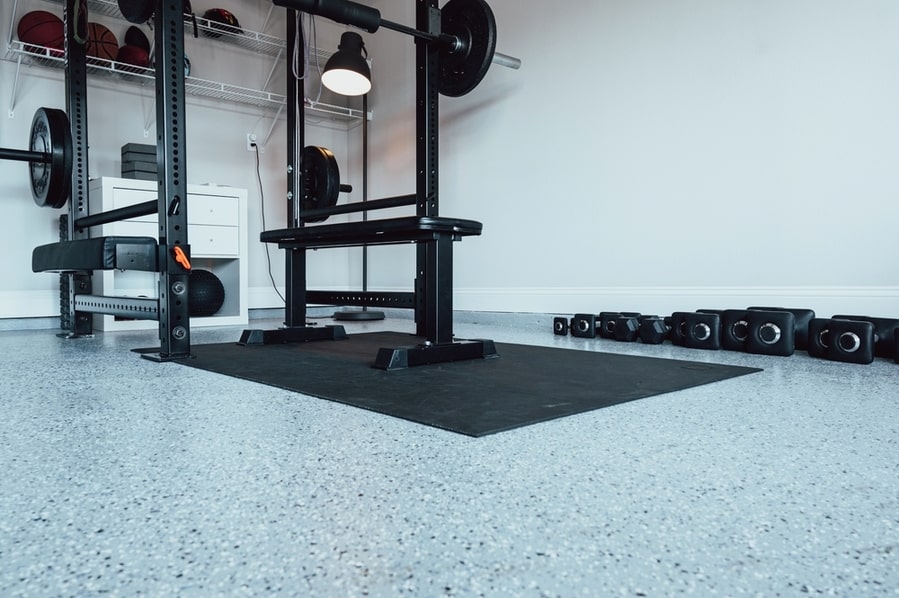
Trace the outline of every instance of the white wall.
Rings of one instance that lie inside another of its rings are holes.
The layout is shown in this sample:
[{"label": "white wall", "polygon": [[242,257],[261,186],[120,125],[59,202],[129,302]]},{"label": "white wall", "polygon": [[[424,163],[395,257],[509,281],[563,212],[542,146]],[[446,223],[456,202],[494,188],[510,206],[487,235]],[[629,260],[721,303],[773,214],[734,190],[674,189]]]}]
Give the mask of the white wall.
[{"label": "white wall", "polygon": [[[757,303],[812,307],[824,315],[840,312],[899,315],[899,235],[895,234],[899,216],[899,67],[899,5],[891,0],[775,0],[752,2],[709,0],[572,0],[554,5],[535,0],[491,0],[499,28],[499,51],[522,58],[520,72],[494,66],[479,87],[465,97],[441,102],[441,214],[482,220],[485,234],[457,244],[456,309],[570,313],[618,309],[660,313],[704,307],[741,307]],[[394,174],[408,170],[415,156],[397,140],[411,128],[412,43],[400,33],[380,32],[366,38],[375,61],[373,147],[381,148],[373,165],[373,196],[396,193]],[[412,2],[385,0],[378,5],[385,19],[414,24]],[[373,267],[373,284],[402,285],[404,273]]]},{"label": "white wall", "polygon": [[[441,101],[441,213],[485,223],[483,235],[456,244],[456,309],[569,313],[609,309],[662,313],[702,307],[741,307],[751,303],[812,307],[825,316],[837,311],[899,316],[899,5],[892,0],[571,0],[553,5],[535,0],[491,0],[499,28],[499,51],[522,58],[520,71],[494,66],[477,90]],[[261,229],[252,155],[244,150],[245,133],[267,134],[273,114],[208,101],[188,100],[188,164],[191,182],[213,182],[250,189],[251,308],[272,305],[263,246],[255,242]],[[373,61],[370,198],[414,191],[414,44],[403,34],[385,30],[364,35]],[[0,237],[0,316],[56,314],[55,275],[30,273],[31,247],[56,240],[56,211],[35,208],[28,189],[24,165],[0,161],[0,193],[9,225]],[[119,146],[130,141],[142,142],[153,93],[91,88],[91,176],[117,175]],[[62,106],[63,92],[59,75],[27,68],[19,78],[13,119],[0,110],[0,146],[24,147],[32,114],[39,105]],[[284,224],[284,121],[282,117],[262,158],[268,229]],[[374,248],[370,254],[371,288],[409,290],[414,266],[410,247]],[[359,280],[358,250],[317,252],[310,261],[310,286],[353,287]],[[332,147],[346,179],[358,185],[358,129],[307,128],[308,142]],[[223,79],[263,81],[270,67],[229,69],[231,56],[204,46],[193,50],[194,69],[224,69]],[[234,11],[249,29],[263,22],[268,11],[266,0],[217,3]],[[414,3],[407,0],[378,0],[384,19],[414,25]],[[14,65],[0,60],[0,109],[12,93]],[[320,46],[333,45],[341,28],[320,19]],[[282,251],[272,248],[275,279],[282,281]],[[49,302],[48,313],[31,313],[37,296]],[[6,13],[0,18],[3,33],[9,28]]]},{"label": "white wall", "polygon": [[[249,306],[253,308],[282,306],[269,281],[264,245],[257,241],[262,227],[261,199],[264,193],[266,226],[270,229],[286,226],[286,116],[251,106],[187,96],[187,159],[189,183],[229,185],[248,189],[249,219]],[[4,203],[5,226],[0,241],[0,317],[58,316],[58,276],[31,273],[31,248],[58,240],[58,216],[66,211],[37,208],[31,197],[27,164],[0,160],[0,197]],[[127,142],[156,144],[155,92],[152,86],[142,87],[107,78],[89,76],[88,109],[89,177],[120,176],[120,147]],[[0,146],[26,149],[33,113],[40,106],[65,108],[64,72],[24,66],[16,79],[16,63],[0,60]],[[247,53],[204,38],[187,37],[186,50],[191,59],[193,76],[261,90],[273,67],[274,58]],[[346,124],[311,114],[307,128],[307,143],[327,146],[337,155],[345,181],[355,182],[361,165],[347,159],[347,140],[359,137],[356,129],[347,130]],[[245,29],[284,37],[283,10],[277,9],[270,19],[268,1],[222,0],[215,5],[231,9]],[[309,265],[309,282],[337,289],[348,289],[349,250],[324,253]],[[335,49],[342,28],[320,19],[317,31],[321,47]],[[246,150],[246,133],[255,133],[266,145],[260,157],[262,192],[257,181],[255,155]],[[61,15],[62,6],[36,0],[20,0],[15,19],[29,10],[51,10]],[[283,288],[283,252],[273,245],[270,250],[274,277]],[[91,14],[90,20],[107,24],[122,42],[128,23]],[[267,90],[284,94],[286,75],[281,61]],[[12,4],[4,2],[0,14],[4,54]],[[144,26],[145,33],[152,39],[152,31]]]}]

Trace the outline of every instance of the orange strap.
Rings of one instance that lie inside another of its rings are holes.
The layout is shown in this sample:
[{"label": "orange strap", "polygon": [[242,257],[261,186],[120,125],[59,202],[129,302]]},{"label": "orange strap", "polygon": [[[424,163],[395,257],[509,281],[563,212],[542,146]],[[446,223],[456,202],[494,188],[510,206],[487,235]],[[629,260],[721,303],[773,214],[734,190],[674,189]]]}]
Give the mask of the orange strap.
[{"label": "orange strap", "polygon": [[181,247],[176,245],[172,250],[174,255],[175,261],[188,271],[191,270],[191,266],[190,262]]}]

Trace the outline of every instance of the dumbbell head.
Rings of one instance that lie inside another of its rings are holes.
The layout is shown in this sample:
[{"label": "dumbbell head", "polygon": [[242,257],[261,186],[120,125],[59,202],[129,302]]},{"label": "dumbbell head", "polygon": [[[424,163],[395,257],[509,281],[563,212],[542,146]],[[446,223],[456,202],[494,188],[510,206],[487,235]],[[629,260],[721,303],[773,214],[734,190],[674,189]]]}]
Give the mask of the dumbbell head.
[{"label": "dumbbell head", "polygon": [[674,345],[683,346],[686,329],[685,319],[687,312],[674,312],[670,317],[668,324],[669,324],[669,338]]},{"label": "dumbbell head", "polygon": [[719,313],[697,312],[683,314],[683,343],[685,347],[697,349],[717,350],[721,348],[720,337],[721,322]]},{"label": "dumbbell head", "polygon": [[635,316],[626,316],[622,315],[615,320],[614,333],[615,340],[626,342],[634,342],[638,337],[640,329],[640,319]]},{"label": "dumbbell head", "polygon": [[829,324],[827,359],[837,361],[861,364],[871,364],[874,359],[875,328],[871,322],[856,320],[847,320],[832,318]]},{"label": "dumbbell head", "polygon": [[591,314],[575,314],[571,320],[570,325],[570,332],[572,336],[580,338],[595,338],[597,327],[597,319],[595,315]]},{"label": "dumbbell head", "polygon": [[788,356],[793,355],[795,348],[795,317],[791,312],[783,311],[755,311],[747,310],[748,335],[745,346],[747,352],[757,354]]},{"label": "dumbbell head", "polygon": [[806,350],[808,345],[808,327],[810,322],[815,316],[815,312],[807,308],[791,308],[769,307],[750,307],[746,310],[753,311],[785,311],[794,314],[795,348],[799,350]]},{"label": "dumbbell head", "polygon": [[619,312],[600,312],[598,319],[598,333],[602,338],[609,339],[615,339],[615,326],[617,318],[623,315]]},{"label": "dumbbell head", "polygon": [[648,316],[642,318],[640,322],[639,337],[642,342],[646,344],[661,344],[668,338],[669,330],[668,326],[665,324],[664,319],[656,316]]},{"label": "dumbbell head", "polygon": [[835,315],[831,319],[853,320],[870,322],[874,327],[875,340],[874,351],[875,356],[880,357],[892,358],[895,357],[896,349],[895,330],[899,329],[899,320],[894,319],[864,316],[840,315]]},{"label": "dumbbell head", "polygon": [[555,335],[564,336],[568,334],[569,324],[568,318],[560,317],[554,317],[553,322],[553,331]]},{"label": "dumbbell head", "polygon": [[748,339],[749,329],[746,310],[729,309],[722,312],[721,317],[721,340],[722,348],[726,350],[737,351],[745,351],[746,343]]},{"label": "dumbbell head", "polygon": [[818,358],[828,358],[830,343],[830,328],[831,320],[826,318],[814,318],[809,322],[808,329],[808,338],[807,351],[810,356]]}]

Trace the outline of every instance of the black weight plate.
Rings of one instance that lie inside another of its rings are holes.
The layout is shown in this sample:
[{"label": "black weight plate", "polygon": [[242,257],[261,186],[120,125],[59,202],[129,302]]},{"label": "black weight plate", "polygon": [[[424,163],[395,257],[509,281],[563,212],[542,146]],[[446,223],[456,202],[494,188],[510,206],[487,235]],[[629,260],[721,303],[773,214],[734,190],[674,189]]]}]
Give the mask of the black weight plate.
[{"label": "black weight plate", "polygon": [[118,0],[118,6],[120,11],[127,21],[137,24],[143,24],[150,20],[155,11],[156,5],[155,0]]},{"label": "black weight plate", "polygon": [[63,207],[68,199],[70,192],[73,164],[71,134],[67,116],[63,110],[41,107],[35,113],[31,128],[29,150],[48,155],[49,161],[34,161],[30,163],[30,175],[32,192],[35,203],[41,207],[50,207],[56,209]]},{"label": "black weight plate", "polygon": [[[336,158],[332,152],[326,148],[317,146],[305,146],[302,156],[304,191],[301,206],[303,210],[310,210],[335,206],[338,200],[340,184],[339,167]],[[327,216],[309,218],[303,217],[304,222],[320,222],[326,220]]]},{"label": "black weight plate", "polygon": [[467,94],[479,84],[491,66],[495,52],[497,37],[496,21],[492,10],[484,0],[449,0],[442,9],[441,32],[457,37],[461,42],[462,47],[456,51],[448,47],[441,49],[439,57],[438,82],[438,91],[445,96],[456,97]]}]

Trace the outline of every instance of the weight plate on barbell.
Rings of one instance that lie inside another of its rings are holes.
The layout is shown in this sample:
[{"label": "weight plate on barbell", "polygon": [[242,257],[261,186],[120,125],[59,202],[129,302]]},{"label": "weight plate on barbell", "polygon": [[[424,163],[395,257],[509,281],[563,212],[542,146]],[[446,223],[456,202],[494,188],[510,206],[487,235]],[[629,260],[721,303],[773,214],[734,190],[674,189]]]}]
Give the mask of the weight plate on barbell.
[{"label": "weight plate on barbell", "polygon": [[[301,206],[302,210],[309,210],[336,206],[340,189],[340,179],[339,168],[336,158],[332,152],[326,148],[318,146],[305,146],[302,156],[304,191]],[[320,222],[326,220],[328,216],[320,216],[311,218],[303,217],[304,222]]]},{"label": "weight plate on barbell", "polygon": [[441,94],[452,97],[457,97],[468,93],[480,83],[490,68],[495,52],[497,37],[496,21],[492,10],[484,0],[449,0],[441,10],[441,32],[457,37],[461,42],[461,48],[457,49],[446,47],[440,50],[438,77],[438,89]]},{"label": "weight plate on barbell", "polygon": [[35,203],[41,207],[50,207],[56,209],[63,207],[69,198],[73,167],[72,144],[68,118],[63,110],[41,107],[35,113],[31,128],[29,149],[47,155],[48,161],[30,161],[30,175],[32,192]]}]

